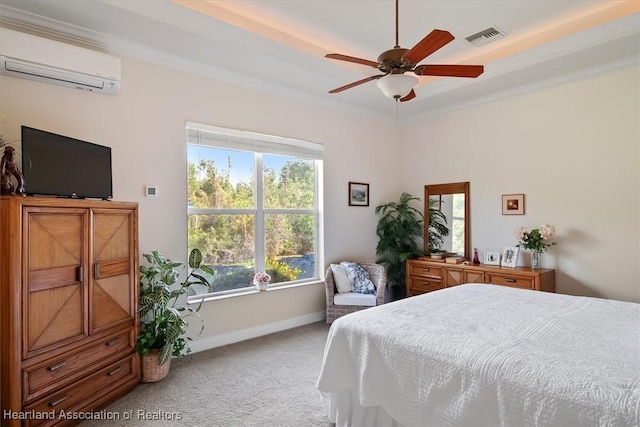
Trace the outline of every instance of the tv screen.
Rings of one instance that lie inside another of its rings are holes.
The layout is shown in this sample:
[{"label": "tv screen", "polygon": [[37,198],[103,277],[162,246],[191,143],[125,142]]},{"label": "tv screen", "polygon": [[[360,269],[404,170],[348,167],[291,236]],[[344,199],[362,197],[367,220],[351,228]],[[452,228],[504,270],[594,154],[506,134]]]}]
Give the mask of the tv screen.
[{"label": "tv screen", "polygon": [[107,199],[112,197],[112,179],[111,148],[25,126],[22,126],[22,172],[25,183],[25,192],[30,195],[48,195],[77,198],[98,198]]}]

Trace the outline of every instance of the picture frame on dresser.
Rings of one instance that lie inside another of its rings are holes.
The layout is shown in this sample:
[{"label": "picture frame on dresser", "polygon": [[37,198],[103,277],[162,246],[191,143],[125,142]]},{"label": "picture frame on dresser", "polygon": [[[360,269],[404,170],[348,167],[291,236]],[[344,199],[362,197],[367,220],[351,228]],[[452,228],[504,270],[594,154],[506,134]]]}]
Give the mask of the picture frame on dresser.
[{"label": "picture frame on dresser", "polygon": [[503,267],[507,267],[514,268],[517,266],[517,262],[519,253],[519,248],[514,246],[515,247],[505,247],[503,252],[502,259],[499,264]]},{"label": "picture frame on dresser", "polygon": [[485,253],[484,260],[484,264],[489,265],[500,265],[500,259],[501,261],[500,253],[497,251],[488,251]]}]

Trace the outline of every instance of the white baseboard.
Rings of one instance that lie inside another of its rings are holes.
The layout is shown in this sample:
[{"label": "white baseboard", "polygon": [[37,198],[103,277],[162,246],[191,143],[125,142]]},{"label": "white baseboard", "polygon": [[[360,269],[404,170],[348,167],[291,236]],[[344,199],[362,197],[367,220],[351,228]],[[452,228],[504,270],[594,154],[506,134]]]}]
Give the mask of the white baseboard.
[{"label": "white baseboard", "polygon": [[203,351],[230,344],[262,336],[281,331],[321,321],[325,319],[325,312],[323,311],[281,321],[263,325],[217,336],[196,340],[189,344],[192,353]]}]

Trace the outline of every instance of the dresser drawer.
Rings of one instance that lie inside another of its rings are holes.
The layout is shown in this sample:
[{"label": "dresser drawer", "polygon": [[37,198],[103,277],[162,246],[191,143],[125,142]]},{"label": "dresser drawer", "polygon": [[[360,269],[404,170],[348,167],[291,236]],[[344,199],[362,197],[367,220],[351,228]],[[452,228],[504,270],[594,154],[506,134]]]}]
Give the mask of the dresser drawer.
[{"label": "dresser drawer", "polygon": [[[135,370],[133,365],[137,359],[133,354],[126,358],[110,365],[91,375],[85,379],[69,385],[61,390],[51,393],[40,401],[25,407],[25,412],[34,411],[31,413],[48,414],[54,415],[56,419],[60,417],[61,411],[65,411],[67,416],[73,415],[69,411],[76,405],[85,400],[93,398],[102,390],[128,377],[135,376]],[[49,420],[45,419],[43,420],[30,420],[24,425],[29,426],[39,426],[46,423],[47,425],[54,424]]]},{"label": "dresser drawer", "polygon": [[25,401],[29,401],[46,392],[45,387],[55,383],[55,387],[61,387],[72,381],[78,372],[104,360],[105,362],[113,355],[133,352],[133,330],[128,330],[117,335],[113,335],[98,341],[87,347],[75,353],[61,356],[40,364],[24,369],[23,373],[25,390]]},{"label": "dresser drawer", "polygon": [[464,273],[464,277],[463,282],[466,283],[484,283],[484,277],[485,273],[481,271],[465,271]]},{"label": "dresser drawer", "polygon": [[410,277],[409,289],[412,296],[413,295],[435,291],[443,288],[443,282],[435,280],[430,280],[425,278],[417,277]]},{"label": "dresser drawer", "polygon": [[407,263],[407,276],[418,276],[437,279],[442,279],[443,273],[443,267],[436,267],[429,265],[423,265],[419,263]]},{"label": "dresser drawer", "polygon": [[535,289],[535,278],[526,276],[520,276],[516,274],[500,273],[490,273],[485,273],[485,283],[494,284],[513,287],[527,289]]}]

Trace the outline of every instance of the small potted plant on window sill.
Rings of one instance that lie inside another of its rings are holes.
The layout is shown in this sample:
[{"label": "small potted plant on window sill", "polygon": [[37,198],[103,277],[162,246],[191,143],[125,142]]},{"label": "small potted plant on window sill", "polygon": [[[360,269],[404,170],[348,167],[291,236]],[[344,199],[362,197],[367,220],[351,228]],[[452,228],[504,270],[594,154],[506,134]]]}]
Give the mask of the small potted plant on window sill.
[{"label": "small potted plant on window sill", "polygon": [[256,288],[260,291],[266,291],[271,280],[271,276],[268,274],[264,272],[258,272],[254,275],[253,279],[253,283]]},{"label": "small potted plant on window sill", "polygon": [[[202,321],[198,313],[202,302],[195,308],[180,303],[190,287],[197,284],[209,286],[208,280],[201,272],[213,275],[213,270],[204,264],[200,250],[194,248],[189,255],[186,279],[176,286],[180,272],[178,268],[183,264],[166,258],[157,251],[143,255],[149,265],[140,265],[140,296],[139,300],[140,330],[136,340],[136,351],[142,355],[142,382],[156,382],[165,378],[169,370],[171,357],[180,357],[189,352],[187,341],[191,339],[186,336],[188,325],[187,317],[196,317]],[[203,323],[200,332],[205,328]]]}]

